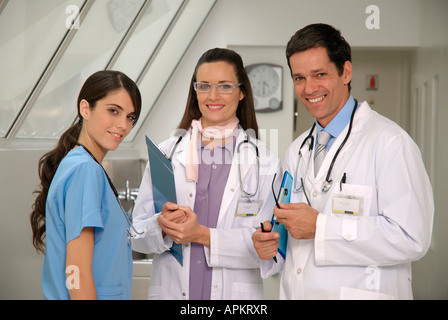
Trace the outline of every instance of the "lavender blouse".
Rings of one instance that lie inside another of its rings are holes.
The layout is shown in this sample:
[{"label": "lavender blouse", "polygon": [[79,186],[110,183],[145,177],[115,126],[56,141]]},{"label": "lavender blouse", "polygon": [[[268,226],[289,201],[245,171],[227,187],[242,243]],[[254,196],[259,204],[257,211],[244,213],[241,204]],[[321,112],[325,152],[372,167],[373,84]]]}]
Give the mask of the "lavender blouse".
[{"label": "lavender blouse", "polygon": [[[216,146],[213,151],[202,143],[200,144],[199,156],[200,162],[198,170],[198,181],[196,187],[196,195],[194,207],[194,211],[197,215],[199,224],[212,228],[216,228],[224,190],[230,170],[235,146],[236,138],[234,137],[233,142],[223,146]],[[210,300],[211,294],[212,268],[207,265],[204,249],[203,245],[193,242],[191,245],[189,291],[189,298],[192,300]]]}]

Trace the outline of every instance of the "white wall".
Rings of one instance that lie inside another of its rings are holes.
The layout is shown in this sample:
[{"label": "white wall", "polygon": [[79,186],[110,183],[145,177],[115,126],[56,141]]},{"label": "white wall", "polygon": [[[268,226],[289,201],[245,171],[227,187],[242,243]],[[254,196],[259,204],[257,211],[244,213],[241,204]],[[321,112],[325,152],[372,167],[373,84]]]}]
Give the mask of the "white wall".
[{"label": "white wall", "polygon": [[[411,84],[412,92],[418,91],[417,104],[412,106],[416,112],[411,120],[413,124],[412,131],[415,139],[421,148],[427,169],[430,175],[435,197],[435,213],[432,242],[431,246],[426,256],[421,260],[413,264],[414,276],[414,289],[418,288],[415,297],[422,299],[448,299],[448,293],[448,251],[446,246],[448,242],[448,217],[447,213],[448,201],[446,194],[448,175],[448,155],[446,137],[448,137],[448,127],[446,123],[448,116],[448,103],[445,95],[448,89],[448,38],[446,33],[448,29],[448,1],[442,0],[435,0],[431,1],[424,1],[421,6],[422,23],[421,34],[421,46],[414,56]],[[422,101],[422,92],[426,86],[427,90],[427,101]],[[438,86],[434,86],[434,79],[438,79]]]},{"label": "white wall", "polygon": [[[227,42],[236,45],[265,45],[284,46],[296,30],[310,23],[321,22],[328,23],[338,27],[353,46],[368,47],[413,47],[419,45],[419,38],[415,36],[420,33],[420,17],[419,13],[420,5],[420,0],[396,0],[392,1],[384,0],[340,0],[336,1],[320,0],[315,1],[295,0],[219,0],[219,8],[216,12],[218,20],[213,21],[218,25],[225,24]],[[375,4],[380,8],[381,18],[381,29],[373,31],[369,30],[365,27],[366,9],[370,4]],[[228,23],[230,18],[233,23]]]},{"label": "white wall", "polygon": [[[135,146],[141,146],[141,157],[147,158],[144,148],[144,134],[159,142],[167,138],[179,122],[185,106],[188,90],[187,86],[197,61],[202,53],[213,47],[228,47],[241,50],[243,58],[247,65],[258,59],[262,62],[276,61],[286,66],[286,60],[283,51],[290,38],[298,29],[310,23],[319,22],[329,23],[340,29],[353,48],[397,48],[406,49],[418,47],[420,30],[420,0],[373,1],[380,9],[380,30],[368,30],[364,24],[368,16],[365,9],[373,2],[369,0],[323,0],[310,2],[305,0],[218,0],[212,12],[181,62],[138,135]],[[285,85],[284,90],[284,106],[281,112],[257,116],[261,128],[271,128],[270,121],[278,122],[283,121],[282,130],[279,134],[279,139],[284,141],[293,139],[293,124],[292,115],[294,96],[291,81],[288,88],[288,69],[284,68]],[[278,154],[282,158],[287,146],[285,143],[279,143]],[[257,55],[253,54],[254,50],[258,50]],[[275,58],[271,52],[276,52]]]},{"label": "white wall", "polygon": [[[410,77],[411,69],[410,62],[413,51],[392,50],[356,49],[352,53],[353,72],[351,93],[359,101],[367,101],[372,109],[394,121],[406,130],[409,130],[409,113]],[[377,75],[377,90],[372,90],[366,89],[367,85],[367,77],[370,75]]]},{"label": "white wall", "polygon": [[[394,121],[400,125],[404,129],[409,131],[410,123],[409,118],[411,112],[409,108],[411,62],[411,58],[415,50],[391,49],[384,48],[380,49],[372,48],[352,48],[352,56],[353,74],[351,84],[351,95],[360,102],[367,101],[372,109]],[[298,115],[296,128],[293,137],[297,137],[310,127],[313,120],[296,96],[298,107]],[[377,75],[377,90],[370,90],[367,86],[367,78],[371,75]]]},{"label": "white wall", "polygon": [[0,217],[2,221],[0,225],[0,300],[7,299],[41,299],[41,274],[43,259],[42,255],[37,254],[32,245],[31,228],[29,218],[31,211],[31,206],[34,200],[33,193],[39,183],[37,173],[38,161],[44,151],[0,151],[0,181],[1,185],[0,200],[1,206]]}]

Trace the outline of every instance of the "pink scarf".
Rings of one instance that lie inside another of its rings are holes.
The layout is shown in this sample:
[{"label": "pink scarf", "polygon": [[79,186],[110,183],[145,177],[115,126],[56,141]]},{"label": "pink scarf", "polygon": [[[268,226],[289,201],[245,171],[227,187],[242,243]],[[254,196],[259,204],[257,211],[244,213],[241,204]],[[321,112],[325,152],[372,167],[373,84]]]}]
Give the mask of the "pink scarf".
[{"label": "pink scarf", "polygon": [[239,120],[236,116],[230,123],[225,126],[211,126],[204,129],[202,128],[201,119],[197,120],[193,120],[191,124],[192,130],[190,142],[190,146],[189,153],[187,157],[186,169],[187,179],[189,181],[198,181],[198,175],[199,155],[197,149],[198,137],[198,133],[201,133],[202,136],[208,139],[213,138],[216,143],[221,143],[221,140],[232,136],[238,127]]}]

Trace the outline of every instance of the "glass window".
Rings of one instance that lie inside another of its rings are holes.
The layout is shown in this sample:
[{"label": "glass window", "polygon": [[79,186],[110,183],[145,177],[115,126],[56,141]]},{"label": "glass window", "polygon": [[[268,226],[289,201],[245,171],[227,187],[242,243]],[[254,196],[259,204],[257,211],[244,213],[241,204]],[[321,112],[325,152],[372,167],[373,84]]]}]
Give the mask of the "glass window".
[{"label": "glass window", "polygon": [[[57,138],[76,120],[76,100],[81,86],[88,76],[99,70],[105,69],[129,27],[143,4],[143,0],[130,0],[124,1],[113,0],[109,1],[94,1],[86,16],[82,19],[74,36],[32,108],[16,135],[17,138]],[[67,17],[64,10],[61,15]]]},{"label": "glass window", "polygon": [[183,0],[159,0],[157,1],[152,1],[144,13],[142,18],[137,27],[116,61],[111,67],[112,69],[122,71],[132,79],[136,81],[147,63],[150,59],[161,40],[174,18],[183,2]]},{"label": "glass window", "polygon": [[216,0],[190,0],[180,16],[165,42],[138,84],[142,94],[142,112],[140,118],[135,127],[126,138],[125,141],[133,139],[144,122],[145,118],[149,113],[173,72],[180,61],[186,50],[201,26],[214,4]]},{"label": "glass window", "polygon": [[[76,107],[77,94],[86,78],[98,70],[111,69],[123,71],[137,83],[141,91],[143,102],[140,120],[125,140],[132,141],[137,133],[203,22],[217,0],[125,0],[90,1],[76,0],[43,0],[39,1],[9,0],[0,15],[0,74],[9,76],[0,78],[0,137],[6,144],[14,138],[26,143],[27,139],[44,142],[56,139],[77,120]],[[75,25],[70,24],[80,11],[81,18]]]},{"label": "glass window", "polygon": [[20,0],[8,1],[1,14],[0,21],[0,65],[0,120],[0,137],[5,137],[16,118],[53,55],[55,51],[67,32],[66,23],[67,18],[66,9],[69,4],[80,7],[84,1],[80,0],[67,1],[53,0],[38,1]]}]

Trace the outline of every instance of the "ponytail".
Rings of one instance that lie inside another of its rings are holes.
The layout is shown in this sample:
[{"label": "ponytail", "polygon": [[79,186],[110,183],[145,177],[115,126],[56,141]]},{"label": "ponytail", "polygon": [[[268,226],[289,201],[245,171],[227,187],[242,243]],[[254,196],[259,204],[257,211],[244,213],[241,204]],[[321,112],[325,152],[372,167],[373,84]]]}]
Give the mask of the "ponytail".
[{"label": "ponytail", "polygon": [[78,96],[77,104],[79,121],[63,133],[58,142],[56,148],[43,155],[39,162],[38,168],[39,176],[41,181],[40,188],[34,192],[37,196],[33,205],[30,219],[33,235],[33,244],[37,251],[45,254],[45,245],[44,241],[46,226],[46,219],[45,215],[46,201],[51,182],[61,161],[76,144],[78,141],[82,126],[82,117],[80,113],[80,102],[85,99],[89,104],[90,109],[94,109],[97,102],[107,96],[110,92],[123,88],[128,92],[133,102],[136,116],[135,124],[139,117],[141,110],[141,97],[140,92],[135,82],[128,77],[122,72],[110,70],[102,70],[91,75],[84,83]]},{"label": "ponytail", "polygon": [[39,176],[41,181],[40,188],[33,193],[38,195],[37,196],[33,205],[30,219],[33,235],[33,245],[38,252],[45,253],[45,244],[44,242],[46,226],[45,221],[46,220],[45,213],[46,202],[47,196],[51,182],[60,163],[70,150],[74,148],[78,140],[82,125],[78,122],[64,132],[60,138],[56,147],[52,150],[42,156],[39,161],[38,168]]}]

